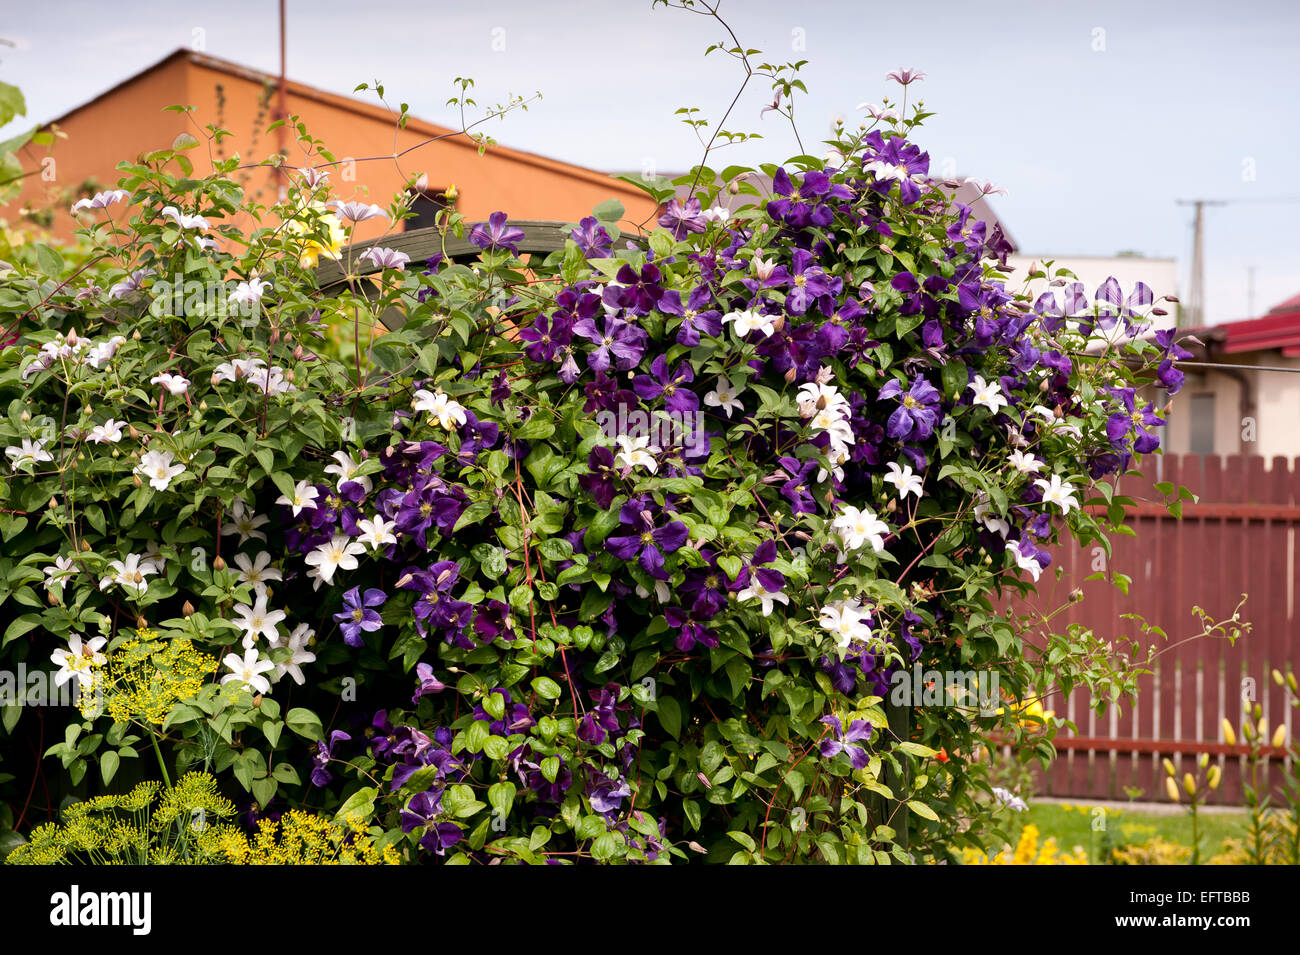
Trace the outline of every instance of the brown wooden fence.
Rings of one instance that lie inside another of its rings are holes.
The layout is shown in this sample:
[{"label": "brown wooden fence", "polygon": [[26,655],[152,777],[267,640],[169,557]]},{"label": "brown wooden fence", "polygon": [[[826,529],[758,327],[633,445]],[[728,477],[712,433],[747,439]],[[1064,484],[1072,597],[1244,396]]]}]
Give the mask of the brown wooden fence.
[{"label": "brown wooden fence", "polygon": [[[1269,674],[1300,658],[1296,600],[1300,585],[1300,563],[1296,558],[1296,529],[1300,524],[1300,468],[1293,470],[1288,459],[1253,456],[1168,456],[1148,462],[1144,478],[1124,478],[1119,491],[1142,503],[1128,513],[1137,536],[1112,535],[1113,553],[1106,566],[1133,579],[1127,596],[1105,581],[1084,582],[1105,555],[1091,549],[1056,550],[1053,561],[1066,570],[1060,580],[1045,572],[1032,605],[1045,610],[1066,604],[1071,590],[1081,586],[1085,598],[1053,620],[1055,631],[1077,622],[1112,640],[1141,634],[1139,624],[1122,616],[1134,612],[1167,632],[1167,642],[1148,636],[1163,652],[1141,684],[1137,704],[1097,717],[1085,689],[1051,699],[1044,705],[1078,724],[1078,734],[1057,737],[1058,761],[1040,780],[1039,791],[1048,795],[1121,800],[1139,790],[1138,798],[1167,800],[1161,759],[1172,758],[1183,774],[1204,751],[1222,767],[1223,782],[1213,802],[1240,803],[1245,762],[1240,749],[1226,746],[1220,725],[1225,716],[1239,727],[1244,708],[1259,703],[1271,728],[1285,721],[1290,736],[1294,712]],[[1240,617],[1252,624],[1251,632],[1231,646],[1224,638],[1183,641],[1203,629],[1192,608],[1197,605],[1216,620],[1231,616],[1243,595],[1249,595]],[[1188,487],[1200,500],[1185,503],[1181,521],[1170,515],[1153,487],[1158,480]],[[1284,764],[1280,758],[1271,762],[1269,785],[1277,784]]]}]

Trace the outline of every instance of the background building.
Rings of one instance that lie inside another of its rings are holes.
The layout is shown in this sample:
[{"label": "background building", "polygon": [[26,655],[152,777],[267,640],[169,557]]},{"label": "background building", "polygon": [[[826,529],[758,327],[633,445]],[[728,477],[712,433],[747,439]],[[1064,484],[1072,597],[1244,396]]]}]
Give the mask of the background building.
[{"label": "background building", "polygon": [[[68,238],[77,226],[67,209],[78,197],[115,186],[118,162],[171,145],[178,135],[187,132],[200,138],[200,146],[190,151],[196,175],[211,173],[213,160],[237,154],[252,163],[283,149],[290,167],[308,162],[294,132],[268,129],[279,114],[279,77],[183,48],[52,122],[66,135],[50,150],[28,146],[20,154],[29,175],[20,194],[3,212],[13,225],[25,213],[59,237]],[[631,222],[639,222],[653,214],[656,204],[641,191],[602,172],[496,145],[482,155],[470,138],[411,116],[399,130],[396,110],[286,80],[284,94],[286,113],[299,116],[309,133],[344,162],[330,170],[335,195],[343,199],[359,198],[385,205],[415,177],[424,174],[428,184],[412,207],[418,217],[396,226],[377,219],[359,225],[356,235],[361,239],[377,237],[387,229],[429,226],[450,184],[457,186],[457,207],[471,220],[484,220],[494,211],[505,210],[512,218],[575,221],[611,197],[624,203]],[[255,167],[240,170],[236,177],[253,197],[267,204],[274,202],[284,181],[283,171]],[[232,133],[219,144],[209,144],[203,131],[210,123]],[[192,105],[192,114],[164,110],[171,105]]]}]

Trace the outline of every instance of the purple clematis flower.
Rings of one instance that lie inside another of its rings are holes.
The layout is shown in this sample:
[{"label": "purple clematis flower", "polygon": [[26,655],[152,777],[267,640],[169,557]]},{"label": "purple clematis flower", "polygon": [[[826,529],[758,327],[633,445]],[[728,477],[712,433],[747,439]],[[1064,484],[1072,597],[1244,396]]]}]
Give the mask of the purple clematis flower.
[{"label": "purple clematis flower", "polygon": [[830,177],[822,171],[810,170],[802,174],[797,187],[783,167],[777,170],[772,183],[773,192],[780,197],[767,203],[767,214],[775,220],[785,223],[796,229],[804,229],[813,226],[824,228],[830,226],[833,221],[834,209],[826,200],[852,198],[852,193],[846,185],[832,183]]},{"label": "purple clematis flower", "polygon": [[690,609],[691,615],[707,621],[725,608],[729,591],[733,588],[733,581],[717,564],[717,554],[709,549],[701,549],[700,554],[706,561],[707,567],[688,569],[680,591],[693,599]]},{"label": "purple clematis flower", "polygon": [[668,370],[666,357],[661,354],[654,359],[649,376],[645,374],[636,375],[633,381],[633,390],[642,400],[651,401],[662,397],[669,412],[684,413],[699,410],[699,398],[692,390],[681,386],[694,381],[694,373],[689,363],[681,363],[671,375]]},{"label": "purple clematis flower", "polygon": [[521,330],[518,336],[520,340],[528,343],[523,350],[525,355],[535,362],[546,363],[554,361],[560,349],[571,342],[573,329],[571,321],[560,312],[550,316],[543,315],[538,317],[532,326]]},{"label": "purple clematis flower", "polygon": [[463,829],[451,822],[436,822],[436,817],[442,813],[441,800],[441,791],[435,792],[427,790],[413,796],[405,809],[401,812],[400,819],[402,831],[407,833],[424,828],[425,833],[420,840],[420,846],[439,855],[445,854],[446,849],[463,839]]},{"label": "purple clematis flower", "polygon": [[570,231],[570,236],[578,245],[586,258],[601,258],[609,256],[609,251],[612,245],[612,239],[607,231],[594,216],[588,216],[581,220],[578,227]]},{"label": "purple clematis flower", "polygon": [[335,730],[331,732],[328,741],[318,741],[316,745],[316,752],[313,756],[313,768],[310,776],[312,785],[319,787],[324,787],[333,781],[333,776],[327,768],[330,761],[337,758],[334,754],[334,750],[341,742],[350,741],[352,737],[344,731]]},{"label": "purple clematis flower", "polygon": [[1152,453],[1159,445],[1159,437],[1154,433],[1154,429],[1165,423],[1149,402],[1141,411],[1137,409],[1134,388],[1116,388],[1111,391],[1120,400],[1121,408],[1110,415],[1107,422],[1107,436],[1112,446],[1118,450],[1126,450],[1131,442],[1133,451],[1139,454]]},{"label": "purple clematis flower", "polygon": [[621,407],[633,408],[637,402],[637,397],[632,391],[620,387],[619,381],[602,371],[598,371],[593,382],[584,385],[584,392],[586,396],[584,411],[589,414],[605,411],[617,413]]},{"label": "purple clematis flower", "polygon": [[492,449],[499,441],[500,429],[496,423],[483,421],[477,418],[473,412],[467,411],[465,423],[461,426],[462,440],[459,456],[463,461],[473,461],[481,451]]},{"label": "purple clematis flower", "polygon": [[613,283],[606,285],[601,297],[607,308],[623,308],[638,316],[648,314],[665,295],[666,291],[661,284],[662,274],[657,265],[649,261],[638,271],[629,264],[620,268]]},{"label": "purple clematis flower", "polygon": [[604,814],[614,813],[621,809],[623,799],[631,794],[630,787],[626,779],[611,779],[601,774],[593,774],[588,783],[587,795],[594,811]]},{"label": "purple clematis flower", "polygon": [[879,399],[895,398],[902,394],[899,407],[892,413],[888,421],[886,430],[889,437],[902,441],[923,441],[930,437],[938,420],[940,393],[922,376],[918,376],[912,383],[908,391],[903,395],[901,383],[895,379],[888,382],[879,392]]},{"label": "purple clematis flower", "polygon": [[690,292],[687,302],[683,304],[680,291],[674,290],[667,291],[656,307],[660,313],[682,317],[682,322],[677,329],[676,338],[677,343],[692,347],[697,346],[703,333],[716,338],[721,332],[721,314],[718,310],[705,308],[713,302],[712,292],[706,284],[700,284]]},{"label": "purple clematis flower", "polygon": [[820,296],[838,295],[842,288],[842,279],[827,276],[823,269],[814,264],[814,258],[808,250],[796,249],[793,255],[792,268],[788,277],[789,290],[785,304],[788,311],[796,315],[803,315]]},{"label": "purple clematis flower", "polygon": [[841,720],[837,716],[829,715],[824,717],[819,721],[833,728],[833,736],[823,740],[820,746],[820,752],[823,758],[830,759],[842,752],[849,757],[851,764],[855,770],[865,768],[869,762],[869,756],[865,748],[856,744],[868,742],[872,733],[872,725],[864,720],[853,720],[847,730],[843,729]]},{"label": "purple clematis flower", "polygon": [[477,223],[472,227],[469,238],[471,243],[484,250],[505,249],[518,256],[517,243],[525,238],[525,232],[520,228],[507,225],[507,213],[499,211],[491,214],[487,223]]},{"label": "purple clematis flower", "polygon": [[689,652],[697,643],[708,648],[717,647],[719,642],[715,633],[702,623],[693,618],[694,610],[689,611],[673,606],[665,608],[665,618],[670,627],[676,630],[678,634],[674,641],[675,648],[683,652]]},{"label": "purple clematis flower", "polygon": [[607,688],[591,691],[593,706],[582,719],[577,730],[578,737],[584,741],[593,745],[598,745],[604,742],[609,734],[618,734],[620,727],[616,711],[616,694]]},{"label": "purple clematis flower", "polygon": [[440,629],[450,624],[449,615],[457,609],[453,605],[459,603],[450,598],[450,592],[457,582],[460,567],[455,561],[438,561],[426,570],[408,569],[396,583],[396,587],[413,591],[419,595],[412,609],[416,620],[417,629],[422,636],[426,634],[428,623]]},{"label": "purple clematis flower", "polygon": [[689,531],[685,524],[674,520],[657,527],[652,502],[644,497],[629,499],[620,510],[621,529],[627,533],[609,537],[605,543],[606,549],[621,560],[629,561],[635,558],[646,573],[659,580],[669,580],[664,568],[664,554],[676,552],[685,544],[689,536]]},{"label": "purple clematis flower", "polygon": [[417,677],[421,683],[412,699],[412,703],[417,703],[422,697],[442,692],[447,686],[434,676],[432,665],[421,661],[416,667]]},{"label": "purple clematis flower", "polygon": [[574,333],[598,345],[596,350],[587,355],[588,366],[597,371],[608,371],[612,365],[619,370],[629,370],[637,364],[644,353],[648,340],[648,335],[644,330],[622,319],[613,316],[605,318],[603,331],[598,329],[594,320],[588,318],[579,320],[574,326]]},{"label": "purple clematis flower", "polygon": [[579,476],[579,485],[586,493],[590,494],[598,507],[604,510],[610,507],[617,493],[615,480],[619,473],[614,465],[614,455],[611,449],[597,445],[589,454],[588,463],[589,473]]},{"label": "purple clematis flower", "polygon": [[354,587],[344,594],[343,611],[334,615],[334,619],[340,622],[346,645],[357,647],[363,646],[362,631],[372,632],[382,628],[382,616],[373,608],[383,605],[387,598],[385,593],[378,589],[367,589],[362,597],[359,587]]},{"label": "purple clematis flower", "polygon": [[681,239],[688,233],[703,233],[707,227],[707,220],[704,216],[700,200],[696,198],[690,198],[684,203],[679,199],[670,200],[663,215],[658,220],[659,225],[671,231],[675,239]]},{"label": "purple clematis flower", "polygon": [[802,462],[792,457],[782,457],[778,461],[786,478],[781,492],[784,497],[791,502],[791,512],[793,516],[806,513],[816,513],[816,503],[810,489],[815,483],[815,475],[821,466],[814,457]]},{"label": "purple clematis flower", "polygon": [[489,643],[499,637],[508,643],[515,638],[508,605],[499,600],[490,600],[476,606],[474,621],[474,629],[481,642]]}]

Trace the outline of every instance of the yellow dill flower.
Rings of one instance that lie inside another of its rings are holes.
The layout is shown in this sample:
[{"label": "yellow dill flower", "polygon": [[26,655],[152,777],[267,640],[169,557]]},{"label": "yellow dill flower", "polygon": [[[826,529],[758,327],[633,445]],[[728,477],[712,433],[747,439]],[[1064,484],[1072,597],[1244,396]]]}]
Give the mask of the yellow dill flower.
[{"label": "yellow dill flower", "polygon": [[258,830],[250,841],[240,833],[231,832],[220,844],[227,861],[233,864],[266,865],[363,865],[400,864],[400,856],[392,846],[377,849],[368,831],[357,825],[337,823],[323,817],[297,810],[292,810],[276,821],[265,819],[259,821]]},{"label": "yellow dill flower", "polygon": [[141,629],[116,648],[110,658],[104,688],[107,711],[116,724],[138,721],[160,726],[176,705],[196,696],[207,678],[217,670],[217,660],[201,653],[184,637],[165,638],[150,629]]}]

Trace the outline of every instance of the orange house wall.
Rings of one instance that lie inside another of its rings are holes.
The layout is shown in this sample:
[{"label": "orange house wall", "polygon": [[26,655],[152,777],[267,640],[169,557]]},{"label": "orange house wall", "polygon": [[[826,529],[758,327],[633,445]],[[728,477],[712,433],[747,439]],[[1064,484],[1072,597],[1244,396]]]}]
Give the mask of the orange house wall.
[{"label": "orange house wall", "polygon": [[[430,190],[441,190],[454,183],[458,190],[457,207],[473,222],[502,209],[513,218],[576,221],[605,199],[618,198],[628,209],[626,228],[653,215],[655,205],[636,189],[600,173],[507,148],[491,147],[483,156],[464,136],[425,144],[397,160],[388,157],[448,131],[412,118],[405,129],[396,130],[396,117],[383,108],[289,82],[286,93],[288,113],[300,116],[310,135],[321,140],[337,159],[382,156],[387,158],[332,168],[330,179],[335,197],[387,204],[412,175],[426,174]],[[258,73],[214,67],[199,58],[177,55],[62,119],[58,124],[68,136],[54,147],[57,175],[53,183],[30,176],[18,201],[28,208],[54,208],[54,233],[67,239],[76,226],[67,210],[78,186],[92,176],[103,190],[116,184],[117,161],[170,145],[179,132],[188,131],[199,137],[200,145],[188,153],[199,176],[211,172],[210,147],[200,129],[211,122],[232,132],[221,144],[222,156],[238,154],[251,163],[277,150],[280,134],[266,131],[279,105],[273,88],[267,97]],[[251,167],[235,175],[252,198],[267,205],[275,201],[283,172]],[[357,226],[357,239],[371,238],[401,227],[376,219]],[[303,150],[292,131],[284,138],[292,167],[304,164]],[[184,103],[196,108],[189,116],[162,111],[165,106]],[[31,169],[46,152],[29,148],[25,157]],[[13,221],[13,204],[4,212]]]}]

